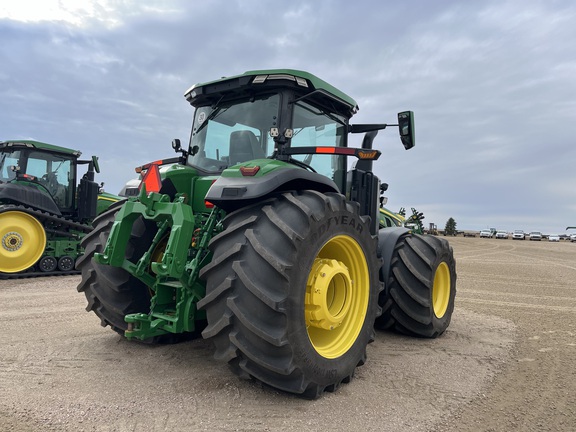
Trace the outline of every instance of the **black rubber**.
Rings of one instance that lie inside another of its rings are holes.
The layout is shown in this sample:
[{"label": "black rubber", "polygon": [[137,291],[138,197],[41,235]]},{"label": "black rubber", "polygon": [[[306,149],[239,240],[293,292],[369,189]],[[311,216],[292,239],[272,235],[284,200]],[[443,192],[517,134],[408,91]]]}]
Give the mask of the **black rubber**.
[{"label": "black rubber", "polygon": [[[215,345],[215,358],[228,362],[234,372],[244,378],[253,378],[277,389],[314,399],[326,391],[335,391],[341,383],[350,382],[356,367],[365,363],[367,346],[374,338],[374,319],[380,311],[377,301],[382,286],[378,277],[379,260],[376,253],[377,239],[370,234],[370,218],[359,216],[357,203],[348,202],[343,195],[333,193],[323,194],[313,191],[285,193],[277,197],[233,212],[224,219],[224,231],[212,239],[210,246],[214,258],[200,273],[207,283],[206,296],[197,305],[206,310],[208,325],[202,336],[212,339]],[[338,358],[331,359],[321,356],[311,344],[306,327],[304,309],[307,279],[313,262],[322,246],[332,238],[341,234],[353,237],[363,250],[369,271],[370,285],[369,299],[365,320],[358,336],[349,350]]]},{"label": "black rubber", "polygon": [[57,266],[60,271],[65,272],[72,270],[75,266],[75,259],[70,256],[65,255],[65,256],[60,257],[58,260]]},{"label": "black rubber", "polygon": [[[381,292],[379,302],[382,309],[382,315],[376,319],[376,328],[394,330],[400,333],[418,337],[434,338],[442,334],[449,326],[454,308],[456,289],[456,265],[452,249],[446,240],[432,235],[421,235],[406,233],[397,240],[391,260],[388,279],[385,283],[385,290]],[[450,292],[447,310],[440,319],[434,313],[432,302],[432,289],[436,270],[443,261],[447,264],[450,275]],[[381,268],[381,277],[386,272]]]},{"label": "black rubber", "polygon": [[[82,279],[76,290],[84,293],[88,301],[86,311],[92,311],[100,318],[102,327],[109,326],[122,336],[127,329],[127,324],[124,320],[125,315],[136,313],[150,313],[151,290],[142,282],[121,268],[97,264],[92,259],[95,253],[101,253],[104,248],[117,212],[124,202],[119,202],[111,205],[109,209],[94,220],[94,229],[82,239],[81,244],[85,251],[83,255],[76,261],[76,268],[81,271]],[[139,218],[134,223],[130,238],[125,255],[126,259],[135,262],[147,251],[157,230],[157,226],[154,222]],[[162,344],[175,343],[199,337],[205,326],[205,320],[196,321],[196,331],[180,334],[167,334],[153,337],[140,342],[148,344]]]},{"label": "black rubber", "polygon": [[38,261],[37,265],[41,272],[49,273],[54,271],[57,267],[58,262],[55,257],[51,256],[44,256]]},{"label": "black rubber", "polygon": [[103,251],[118,208],[112,208],[95,219],[93,223],[94,227],[93,231],[86,235],[80,243],[86,252],[77,260],[76,268],[81,271],[82,279],[77,288],[79,292],[83,292],[86,296],[88,303],[86,310],[94,312],[101,320],[102,327],[108,325],[115,331],[122,335],[127,328],[124,318],[125,314],[141,312],[145,313],[149,312],[149,302],[150,296],[144,284],[120,268],[97,264],[92,259],[95,253],[99,253]]}]

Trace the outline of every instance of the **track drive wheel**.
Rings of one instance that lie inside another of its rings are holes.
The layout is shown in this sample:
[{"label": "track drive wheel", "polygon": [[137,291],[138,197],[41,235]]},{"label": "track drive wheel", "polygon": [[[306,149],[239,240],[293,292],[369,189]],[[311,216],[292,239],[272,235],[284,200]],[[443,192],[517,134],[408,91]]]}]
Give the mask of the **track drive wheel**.
[{"label": "track drive wheel", "polygon": [[0,213],[0,272],[9,273],[16,273],[27,269],[35,264],[42,255],[46,246],[46,234],[41,222],[31,215],[17,210],[11,210]]},{"label": "track drive wheel", "polygon": [[[446,240],[430,235],[405,234],[398,239],[391,259],[388,279],[385,283],[386,288],[380,295],[379,303],[382,308],[382,314],[376,321],[376,328],[392,329],[404,334],[419,337],[435,338],[443,333],[450,323],[454,307],[456,291],[456,276],[455,261],[452,248]],[[381,269],[381,275],[385,273]]]},{"label": "track drive wheel", "polygon": [[[88,301],[86,311],[92,311],[100,318],[102,326],[109,326],[122,336],[127,329],[127,324],[124,320],[125,315],[135,313],[149,313],[151,294],[149,288],[143,283],[121,268],[98,264],[91,259],[95,254],[103,251],[117,212],[123,202],[113,205],[93,221],[94,229],[82,239],[81,244],[85,251],[83,255],[77,259],[76,268],[81,271],[82,279],[76,290],[84,293]],[[149,247],[157,230],[156,224],[141,218],[135,221],[126,252],[126,258],[134,262],[138,260]],[[177,342],[183,336],[169,334],[147,339],[145,343],[168,343]]]},{"label": "track drive wheel", "polygon": [[39,261],[37,266],[40,270],[41,271],[47,273],[53,272],[57,267],[57,261],[55,257],[51,256],[43,256]]},{"label": "track drive wheel", "polygon": [[224,231],[212,239],[210,246],[214,258],[200,273],[207,283],[206,296],[197,305],[206,310],[208,325],[202,336],[212,339],[216,347],[215,358],[228,362],[234,372],[245,378],[253,378],[278,389],[315,399],[325,391],[334,391],[343,382],[350,382],[356,367],[365,363],[367,345],[374,337],[373,323],[379,311],[377,300],[381,287],[378,277],[377,239],[370,234],[370,219],[358,215],[358,206],[345,200],[341,194],[322,194],[312,191],[287,193],[229,214],[224,220]]},{"label": "track drive wheel", "polygon": [[74,269],[75,261],[71,256],[63,256],[58,259],[57,266],[59,270],[63,272],[67,272],[72,270]]}]

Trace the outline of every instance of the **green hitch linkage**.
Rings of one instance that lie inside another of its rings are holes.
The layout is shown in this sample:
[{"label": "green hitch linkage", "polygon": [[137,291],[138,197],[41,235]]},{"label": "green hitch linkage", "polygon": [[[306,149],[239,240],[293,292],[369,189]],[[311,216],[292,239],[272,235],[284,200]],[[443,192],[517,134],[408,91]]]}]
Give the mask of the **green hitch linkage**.
[{"label": "green hitch linkage", "polygon": [[[149,314],[132,314],[125,317],[129,329],[124,334],[129,339],[136,338],[141,340],[169,333],[180,333],[194,331],[196,320],[202,318],[196,308],[196,303],[205,295],[205,285],[199,281],[199,272],[205,260],[209,255],[208,245],[212,237],[218,230],[218,226],[222,213],[221,209],[213,209],[207,219],[200,223],[199,219],[195,225],[201,225],[198,235],[200,239],[196,245],[190,245],[191,236],[188,237],[188,254],[193,258],[186,263],[184,270],[178,278],[168,277],[170,272],[166,272],[161,263],[152,262],[150,266],[156,277],[155,281],[151,289],[155,293],[151,299],[151,309]],[[171,245],[172,237],[180,235],[178,230],[173,228],[167,245]],[[152,246],[148,252],[152,253]]]}]

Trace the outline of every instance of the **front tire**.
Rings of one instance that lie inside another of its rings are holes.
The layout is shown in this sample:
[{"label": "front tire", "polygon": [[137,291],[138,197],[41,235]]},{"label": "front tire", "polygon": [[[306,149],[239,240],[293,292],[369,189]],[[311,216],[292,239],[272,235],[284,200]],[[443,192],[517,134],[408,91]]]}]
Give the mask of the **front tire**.
[{"label": "front tire", "polygon": [[374,337],[373,323],[379,311],[377,300],[381,287],[378,276],[377,241],[370,233],[370,218],[358,215],[358,206],[348,201],[340,194],[322,194],[312,191],[288,193],[231,213],[223,220],[225,230],[211,240],[210,248],[213,252],[212,261],[200,273],[207,283],[206,296],[197,305],[206,310],[208,325],[202,336],[212,339],[216,348],[215,357],[227,362],[235,373],[244,378],[253,378],[278,389],[315,399],[325,391],[333,391],[343,382],[349,382],[357,366],[365,362],[367,345]]},{"label": "front tire", "polygon": [[[376,321],[376,328],[394,330],[400,333],[418,337],[434,338],[442,334],[449,326],[454,307],[456,291],[456,272],[453,251],[446,240],[426,235],[405,234],[397,240],[390,264],[385,290],[381,293],[379,301],[383,313]],[[381,275],[387,274],[381,270]]]},{"label": "front tire", "polygon": [[[76,268],[81,271],[82,279],[77,288],[78,292],[83,292],[88,300],[87,311],[92,311],[100,318],[102,326],[109,326],[122,336],[127,329],[127,323],[123,320],[127,314],[140,313],[149,313],[151,294],[147,286],[122,268],[99,264],[92,260],[95,253],[102,253],[106,244],[120,204],[111,206],[109,210],[103,213],[95,219],[93,223],[94,229],[82,239],[81,245],[85,250],[84,254],[77,260]],[[126,252],[126,258],[133,262],[139,259],[148,248],[151,243],[157,228],[155,223],[140,218],[135,221]],[[166,335],[148,339],[144,342],[149,343],[171,342],[174,335]]]}]

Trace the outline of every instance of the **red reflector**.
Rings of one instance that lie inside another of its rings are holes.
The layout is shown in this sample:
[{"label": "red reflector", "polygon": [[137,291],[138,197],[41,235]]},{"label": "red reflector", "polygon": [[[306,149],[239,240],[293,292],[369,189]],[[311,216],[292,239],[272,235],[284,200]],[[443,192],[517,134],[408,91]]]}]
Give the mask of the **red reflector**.
[{"label": "red reflector", "polygon": [[206,200],[205,201],[205,207],[208,208],[213,208],[214,206],[214,204]]},{"label": "red reflector", "polygon": [[242,166],[241,168],[240,166],[240,171],[243,176],[253,176],[258,172],[260,168],[259,166],[249,167]]},{"label": "red reflector", "polygon": [[140,185],[145,184],[147,193],[154,192],[159,192],[161,187],[161,180],[158,165],[152,164],[146,172],[144,176]]},{"label": "red reflector", "polygon": [[336,149],[336,153],[338,154],[351,155],[355,155],[356,149],[352,148],[342,147],[337,147]]},{"label": "red reflector", "polygon": [[317,153],[335,153],[335,148],[333,147],[317,147],[316,149]]}]

